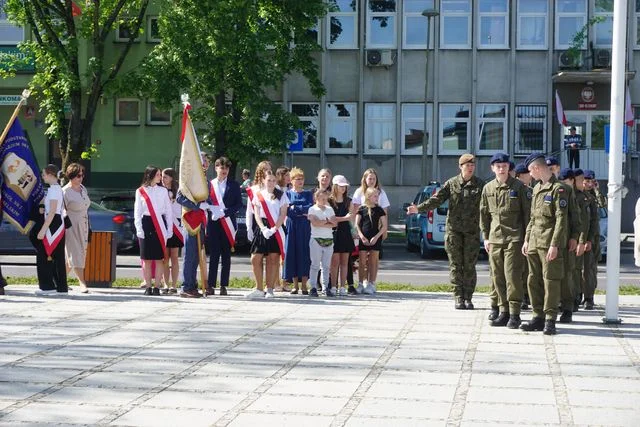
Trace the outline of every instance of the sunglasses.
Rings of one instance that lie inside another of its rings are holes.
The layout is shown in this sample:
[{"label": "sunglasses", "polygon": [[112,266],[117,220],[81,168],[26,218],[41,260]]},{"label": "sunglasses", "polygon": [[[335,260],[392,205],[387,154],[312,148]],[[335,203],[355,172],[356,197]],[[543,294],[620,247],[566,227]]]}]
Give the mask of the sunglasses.
[{"label": "sunglasses", "polygon": [[81,174],[76,175],[76,178],[83,178],[84,176],[85,175],[81,173]]}]

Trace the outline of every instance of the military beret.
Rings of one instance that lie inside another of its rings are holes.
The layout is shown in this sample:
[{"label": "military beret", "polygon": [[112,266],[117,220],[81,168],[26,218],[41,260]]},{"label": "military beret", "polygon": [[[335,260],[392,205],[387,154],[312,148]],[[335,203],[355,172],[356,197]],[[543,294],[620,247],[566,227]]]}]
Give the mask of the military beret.
[{"label": "military beret", "polygon": [[513,171],[515,168],[515,163],[512,161],[510,161],[509,164],[509,172]]},{"label": "military beret", "polygon": [[529,173],[528,169],[527,168],[524,163],[520,163],[515,166],[515,170],[516,174],[522,174]]},{"label": "military beret", "polygon": [[573,170],[574,174],[574,177],[583,176],[584,174],[583,170],[579,168],[577,168]]},{"label": "military beret", "polygon": [[595,179],[595,172],[592,170],[584,170],[583,172],[585,180],[586,179]]},{"label": "military beret", "polygon": [[467,153],[465,154],[463,154],[459,159],[459,166],[461,166],[467,163],[474,163],[475,159],[474,155]]},{"label": "military beret", "polygon": [[509,161],[509,157],[507,154],[503,153],[497,153],[492,156],[490,163],[492,165],[495,163],[508,163]]},{"label": "military beret", "polygon": [[549,156],[545,158],[546,163],[548,166],[559,165],[558,159],[556,157],[552,156]]},{"label": "military beret", "polygon": [[562,180],[568,179],[570,178],[574,178],[574,173],[573,169],[569,168],[563,168],[560,172],[558,176],[559,179]]},{"label": "military beret", "polygon": [[545,158],[544,154],[540,153],[532,153],[525,159],[524,164],[527,169],[533,162],[537,160],[542,159],[544,160]]}]

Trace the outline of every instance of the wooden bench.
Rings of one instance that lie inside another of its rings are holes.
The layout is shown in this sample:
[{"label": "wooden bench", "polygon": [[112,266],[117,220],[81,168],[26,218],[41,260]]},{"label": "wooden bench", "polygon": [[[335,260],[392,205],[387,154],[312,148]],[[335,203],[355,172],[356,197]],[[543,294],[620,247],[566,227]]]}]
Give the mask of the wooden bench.
[{"label": "wooden bench", "polygon": [[115,279],[116,267],[116,250],[117,248],[115,232],[101,231],[92,231],[91,240],[88,246],[84,274],[87,285],[95,287],[110,287]]}]

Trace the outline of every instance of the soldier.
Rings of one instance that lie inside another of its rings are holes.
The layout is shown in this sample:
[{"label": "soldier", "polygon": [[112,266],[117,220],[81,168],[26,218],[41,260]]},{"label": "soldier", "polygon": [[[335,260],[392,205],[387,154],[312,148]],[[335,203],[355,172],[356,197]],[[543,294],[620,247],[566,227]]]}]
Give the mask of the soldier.
[{"label": "soldier", "polygon": [[[533,190],[533,181],[529,172],[527,168],[524,163],[520,163],[515,166],[516,177],[519,181],[523,183],[528,189]],[[528,268],[528,264],[525,259],[525,261],[523,264],[522,274],[523,292],[523,299],[521,307],[521,310],[529,310],[530,300],[528,292],[528,288],[527,283],[529,271]]]},{"label": "soldier", "polygon": [[599,212],[600,208],[606,206],[606,201],[599,191],[596,192],[597,184],[594,171],[590,170],[584,170],[584,179],[585,193],[588,197],[589,201],[589,207],[591,218],[591,224],[594,228],[590,251],[585,252],[584,264],[583,281],[584,310],[591,310],[595,307],[593,298],[595,290],[597,286],[597,265],[600,259],[600,231],[599,220],[600,216]]},{"label": "soldier", "polygon": [[530,203],[532,196],[531,190],[518,180],[510,176],[509,169],[509,156],[503,153],[497,153],[491,159],[491,168],[497,178],[489,182],[483,188],[480,206],[480,222],[484,240],[484,247],[488,254],[493,278],[492,283],[497,296],[500,309],[500,314],[492,321],[491,326],[506,326],[511,329],[516,329],[521,325],[520,313],[523,296],[523,287],[522,270],[526,259],[522,254],[522,244],[530,214]]},{"label": "soldier", "polygon": [[454,287],[455,309],[473,309],[472,297],[475,289],[477,279],[476,270],[476,264],[480,246],[479,227],[479,205],[484,182],[474,175],[475,167],[475,157],[471,154],[463,154],[459,159],[460,175],[450,178],[434,196],[417,206],[412,204],[406,209],[409,214],[433,210],[449,199],[449,208],[446,223],[446,235],[445,248],[449,257],[450,279]]},{"label": "soldier", "polygon": [[568,202],[567,192],[559,183],[546,164],[543,153],[533,153],[527,157],[525,163],[533,178],[541,181],[534,187],[530,218],[521,252],[528,258],[529,270],[528,287],[533,309],[533,315],[531,321],[521,324],[520,329],[527,331],[541,331],[548,336],[557,333],[555,324],[560,296],[560,282],[564,275],[564,261],[563,257],[567,242],[568,226],[567,216]]},{"label": "soldier", "polygon": [[584,177],[583,169],[575,169],[574,174],[576,193],[576,201],[582,217],[582,228],[576,252],[576,260],[574,274],[574,301],[573,312],[579,311],[579,305],[582,300],[582,290],[584,283],[582,274],[584,266],[584,261],[587,257],[586,252],[592,252],[594,234],[598,224],[599,216],[595,215],[591,215],[591,200],[585,192]]}]

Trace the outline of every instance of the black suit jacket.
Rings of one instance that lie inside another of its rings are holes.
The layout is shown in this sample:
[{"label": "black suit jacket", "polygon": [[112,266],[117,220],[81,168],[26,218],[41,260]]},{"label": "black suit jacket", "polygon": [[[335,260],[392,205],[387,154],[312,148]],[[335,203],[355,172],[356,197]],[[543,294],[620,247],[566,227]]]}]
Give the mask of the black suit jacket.
[{"label": "black suit jacket", "polygon": [[225,206],[224,212],[225,216],[230,218],[235,228],[237,229],[236,217],[243,205],[242,202],[241,191],[239,183],[235,181],[228,178],[227,181],[227,185],[225,193],[223,197],[223,201]]}]

